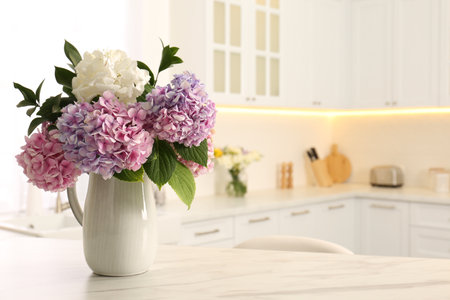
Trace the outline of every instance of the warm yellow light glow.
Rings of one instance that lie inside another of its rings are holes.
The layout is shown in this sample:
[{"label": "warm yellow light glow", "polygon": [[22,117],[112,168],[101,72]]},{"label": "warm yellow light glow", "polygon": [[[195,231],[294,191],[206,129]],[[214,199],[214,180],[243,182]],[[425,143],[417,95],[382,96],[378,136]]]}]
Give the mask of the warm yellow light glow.
[{"label": "warm yellow light glow", "polygon": [[354,110],[313,110],[293,108],[275,108],[253,107],[243,107],[221,106],[217,106],[218,111],[221,113],[229,113],[253,115],[269,115],[292,116],[323,116],[327,117],[350,116],[371,116],[378,115],[382,116],[391,115],[403,115],[426,114],[441,114],[450,113],[450,107],[441,107],[419,108],[407,108],[385,109],[376,109]]}]

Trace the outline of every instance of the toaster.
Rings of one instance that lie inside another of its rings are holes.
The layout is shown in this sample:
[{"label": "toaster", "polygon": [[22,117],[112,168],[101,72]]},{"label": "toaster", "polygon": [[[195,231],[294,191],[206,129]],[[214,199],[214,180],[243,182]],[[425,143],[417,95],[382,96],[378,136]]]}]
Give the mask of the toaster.
[{"label": "toaster", "polygon": [[403,185],[404,181],[403,171],[400,167],[392,165],[386,165],[384,166],[379,166],[373,167],[370,171],[370,183],[372,186],[385,187],[400,187]]}]

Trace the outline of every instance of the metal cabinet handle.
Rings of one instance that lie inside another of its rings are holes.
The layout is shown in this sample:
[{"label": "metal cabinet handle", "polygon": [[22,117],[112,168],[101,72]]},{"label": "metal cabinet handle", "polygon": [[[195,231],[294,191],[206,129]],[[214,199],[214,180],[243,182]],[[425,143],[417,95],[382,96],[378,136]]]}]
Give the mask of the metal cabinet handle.
[{"label": "metal cabinet handle", "polygon": [[215,229],[213,230],[201,232],[197,232],[196,231],[195,236],[202,236],[212,234],[219,233],[220,231],[219,229]]},{"label": "metal cabinet handle", "polygon": [[328,206],[329,211],[330,210],[333,210],[340,209],[345,207],[345,204],[340,204],[338,205],[332,205]]},{"label": "metal cabinet handle", "polygon": [[390,106],[390,102],[385,102],[386,107],[387,106]]},{"label": "metal cabinet handle", "polygon": [[257,99],[254,97],[253,96],[251,100],[254,101]]},{"label": "metal cabinet handle", "polygon": [[250,97],[246,97],[245,99],[246,101],[250,101],[251,100]]},{"label": "metal cabinet handle", "polygon": [[377,204],[372,204],[371,206],[372,208],[385,209],[389,209],[391,210],[397,208],[393,205],[389,205]]},{"label": "metal cabinet handle", "polygon": [[248,222],[249,223],[256,223],[268,221],[270,220],[270,217],[262,217],[264,218],[253,219],[249,219]]},{"label": "metal cabinet handle", "polygon": [[309,214],[311,212],[308,210],[305,210],[301,211],[297,211],[291,212],[291,216],[296,216]]}]

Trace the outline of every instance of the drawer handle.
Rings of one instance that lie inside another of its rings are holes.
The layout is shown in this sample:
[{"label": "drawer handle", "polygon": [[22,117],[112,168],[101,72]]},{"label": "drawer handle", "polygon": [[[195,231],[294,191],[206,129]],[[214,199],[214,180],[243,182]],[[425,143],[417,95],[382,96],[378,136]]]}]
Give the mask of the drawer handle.
[{"label": "drawer handle", "polygon": [[256,223],[268,221],[270,220],[270,217],[262,217],[264,218],[253,219],[249,219],[249,221],[247,222],[252,223]]},{"label": "drawer handle", "polygon": [[389,209],[391,210],[397,208],[393,205],[388,205],[376,204],[372,204],[371,206],[372,208],[385,209]]},{"label": "drawer handle", "polygon": [[297,211],[291,212],[291,216],[296,216],[309,214],[311,212],[308,210],[305,210],[301,211]]},{"label": "drawer handle", "polygon": [[332,205],[328,206],[329,211],[330,210],[333,210],[340,209],[345,207],[345,204],[341,204],[339,205]]},{"label": "drawer handle", "polygon": [[201,232],[197,232],[196,231],[195,236],[202,236],[212,234],[219,233],[220,231],[219,229],[215,229],[213,230]]}]

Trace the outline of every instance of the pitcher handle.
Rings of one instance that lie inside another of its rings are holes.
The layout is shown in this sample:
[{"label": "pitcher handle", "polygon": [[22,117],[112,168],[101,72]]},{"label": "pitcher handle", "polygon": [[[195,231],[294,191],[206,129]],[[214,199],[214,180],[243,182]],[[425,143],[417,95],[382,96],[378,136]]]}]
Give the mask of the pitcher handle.
[{"label": "pitcher handle", "polygon": [[76,187],[75,186],[72,188],[67,188],[67,191],[68,201],[70,205],[72,211],[76,219],[81,226],[82,226],[83,220],[83,211],[80,206],[77,195],[76,191]]}]

